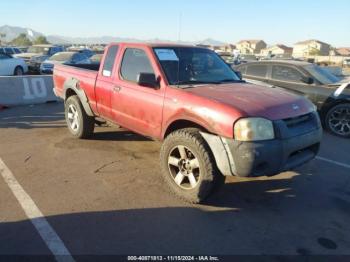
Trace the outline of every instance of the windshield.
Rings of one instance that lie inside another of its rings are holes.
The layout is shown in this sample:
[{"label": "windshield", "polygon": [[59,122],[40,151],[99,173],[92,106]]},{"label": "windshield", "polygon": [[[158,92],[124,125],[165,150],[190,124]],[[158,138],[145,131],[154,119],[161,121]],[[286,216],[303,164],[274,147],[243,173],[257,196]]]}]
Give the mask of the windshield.
[{"label": "windshield", "polygon": [[340,81],[340,79],[327,70],[319,66],[315,65],[309,65],[305,66],[305,68],[311,75],[321,83],[327,85],[336,83]]},{"label": "windshield", "polygon": [[226,82],[236,82],[240,81],[239,77],[234,72],[215,52],[207,49],[191,47],[166,47],[162,48],[154,48],[155,54],[156,54],[170,85],[206,84],[214,83],[218,84]]},{"label": "windshield", "polygon": [[62,61],[60,62],[69,61],[71,59],[74,53],[58,53],[54,55],[49,58],[48,60],[53,61]]},{"label": "windshield", "polygon": [[47,47],[40,47],[36,46],[32,46],[30,47],[29,47],[27,52],[30,53],[42,54],[47,55],[49,51],[49,48]]}]

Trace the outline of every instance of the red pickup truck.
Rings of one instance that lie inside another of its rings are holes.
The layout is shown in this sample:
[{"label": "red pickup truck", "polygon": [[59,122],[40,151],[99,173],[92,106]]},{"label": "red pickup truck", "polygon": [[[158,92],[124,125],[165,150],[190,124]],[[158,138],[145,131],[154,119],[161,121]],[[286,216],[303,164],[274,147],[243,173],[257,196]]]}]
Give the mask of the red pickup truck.
[{"label": "red pickup truck", "polygon": [[318,152],[322,134],[321,124],[313,104],[304,98],[284,92],[246,83],[213,51],[198,47],[163,44],[148,44],[114,43],[107,47],[100,65],[56,65],[54,69],[54,90],[56,95],[64,99],[66,120],[70,133],[77,138],[89,138],[93,133],[97,118],[102,118],[140,134],[163,142],[160,154],[160,166],[162,175],[172,192],[190,202],[197,203],[205,199],[217,185],[222,184],[226,176],[253,177],[274,175],[301,165],[314,158]]}]

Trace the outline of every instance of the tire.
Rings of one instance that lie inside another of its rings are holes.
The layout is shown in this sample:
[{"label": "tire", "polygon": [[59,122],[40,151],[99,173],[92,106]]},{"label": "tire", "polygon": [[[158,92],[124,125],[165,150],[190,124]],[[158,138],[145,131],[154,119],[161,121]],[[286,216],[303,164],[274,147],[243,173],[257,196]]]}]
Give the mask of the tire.
[{"label": "tire", "polygon": [[192,128],[187,128],[176,131],[170,134],[165,140],[162,146],[160,154],[161,168],[162,177],[172,193],[173,193],[178,197],[186,201],[194,204],[203,202],[212,192],[225,182],[225,178],[218,170],[209,147],[203,138],[200,134],[198,129]]},{"label": "tire", "polygon": [[350,138],[350,103],[342,103],[337,105],[336,105],[329,109],[326,115],[325,120],[325,126],[328,131],[337,136],[345,138]]},{"label": "tire", "polygon": [[17,76],[24,75],[24,70],[21,66],[17,66],[14,71],[14,75]]},{"label": "tire", "polygon": [[94,117],[91,117],[87,115],[77,95],[75,95],[68,98],[65,103],[65,117],[68,128],[71,134],[75,137],[81,139],[85,139],[91,137],[94,131],[94,127],[95,121]]}]

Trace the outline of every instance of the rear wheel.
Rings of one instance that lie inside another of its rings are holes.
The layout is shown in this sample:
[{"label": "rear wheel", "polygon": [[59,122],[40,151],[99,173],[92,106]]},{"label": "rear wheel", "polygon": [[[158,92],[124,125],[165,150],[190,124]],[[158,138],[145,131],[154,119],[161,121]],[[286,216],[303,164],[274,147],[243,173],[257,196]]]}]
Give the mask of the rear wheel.
[{"label": "rear wheel", "polygon": [[21,66],[17,66],[14,71],[14,75],[19,76],[24,74],[24,70],[23,69]]},{"label": "rear wheel", "polygon": [[75,95],[68,98],[65,103],[65,117],[68,128],[70,132],[74,137],[83,139],[91,137],[93,133],[94,129],[95,119],[87,115],[77,95]]},{"label": "rear wheel", "polygon": [[337,105],[333,107],[327,112],[325,120],[325,124],[327,129],[328,130],[332,133],[338,136],[346,138],[350,138],[350,103],[343,103]]},{"label": "rear wheel", "polygon": [[175,195],[191,203],[200,203],[208,197],[212,191],[225,181],[225,177],[217,170],[214,159],[208,146],[200,134],[198,129],[190,128],[176,131],[168,136],[162,145],[161,154],[161,166],[163,178],[170,189]]}]

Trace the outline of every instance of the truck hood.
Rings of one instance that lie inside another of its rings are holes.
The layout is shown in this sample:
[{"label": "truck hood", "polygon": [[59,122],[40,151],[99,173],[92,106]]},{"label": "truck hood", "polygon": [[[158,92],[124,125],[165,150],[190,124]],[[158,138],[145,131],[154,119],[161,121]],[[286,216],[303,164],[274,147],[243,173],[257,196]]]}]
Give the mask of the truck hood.
[{"label": "truck hood", "polygon": [[314,110],[313,104],[305,98],[279,90],[246,83],[232,83],[234,84],[212,85],[206,85],[198,86],[186,89],[185,90],[197,96],[223,103],[240,111],[247,116],[256,117],[263,117],[272,120],[277,120],[295,117],[298,116],[309,113]]},{"label": "truck hood", "polygon": [[21,54],[16,54],[15,57],[22,58],[31,58],[35,56],[41,56],[41,54],[35,53],[19,53]]}]

